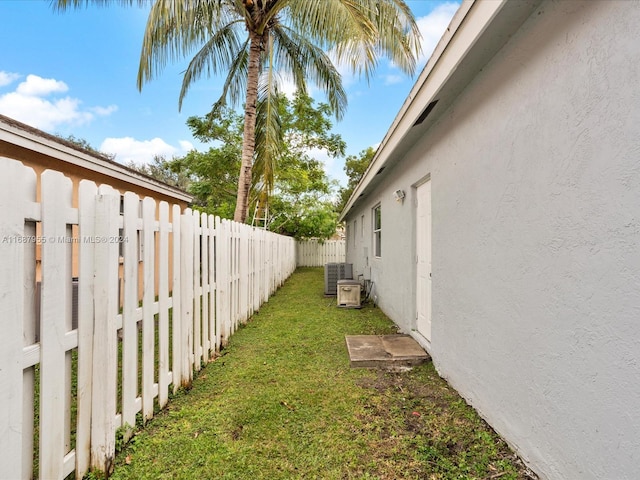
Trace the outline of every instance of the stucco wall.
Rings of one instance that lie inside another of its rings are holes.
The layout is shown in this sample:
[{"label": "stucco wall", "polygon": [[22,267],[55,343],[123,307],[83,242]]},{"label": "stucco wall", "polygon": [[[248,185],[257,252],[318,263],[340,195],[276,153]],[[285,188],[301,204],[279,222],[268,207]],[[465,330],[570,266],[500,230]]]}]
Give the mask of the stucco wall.
[{"label": "stucco wall", "polygon": [[[380,200],[383,208],[383,254],[381,260],[370,259],[380,307],[406,331],[414,325],[414,209],[412,185],[427,174],[431,174],[433,211],[433,321],[431,351],[437,370],[513,445],[544,479],[637,479],[640,456],[640,52],[640,3],[626,1],[544,2],[440,120],[389,175],[384,184],[347,218],[350,223],[364,213],[370,223],[369,209]],[[350,245],[347,256],[361,270],[359,252],[364,245]],[[409,194],[403,205],[392,200],[392,192],[401,187]],[[363,238],[370,243],[370,229]]]}]

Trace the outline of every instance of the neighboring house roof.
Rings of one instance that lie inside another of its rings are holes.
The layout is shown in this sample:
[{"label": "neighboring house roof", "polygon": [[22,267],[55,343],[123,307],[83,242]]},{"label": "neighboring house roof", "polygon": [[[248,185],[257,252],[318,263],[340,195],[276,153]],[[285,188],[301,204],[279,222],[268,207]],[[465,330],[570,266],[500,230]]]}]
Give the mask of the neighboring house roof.
[{"label": "neighboring house roof", "polygon": [[542,0],[499,0],[493,1],[465,0],[457,11],[377,150],[371,162],[340,215],[340,221],[344,220],[351,210],[356,205],[375,189],[420,137],[431,128],[465,88],[517,30]]},{"label": "neighboring house roof", "polygon": [[127,184],[135,185],[167,197],[173,198],[180,201],[189,203],[193,200],[191,195],[181,190],[112,160],[105,156],[89,151],[70,142],[0,114],[0,143],[5,142],[31,152],[36,152],[45,156],[63,163],[58,169],[64,171],[74,167],[89,170],[104,176],[116,179]]}]

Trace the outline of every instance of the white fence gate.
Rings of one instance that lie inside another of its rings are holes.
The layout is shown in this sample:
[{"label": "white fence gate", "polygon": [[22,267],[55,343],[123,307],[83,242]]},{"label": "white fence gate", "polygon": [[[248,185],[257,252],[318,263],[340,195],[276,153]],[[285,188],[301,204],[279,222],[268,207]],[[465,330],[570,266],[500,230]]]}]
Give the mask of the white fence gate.
[{"label": "white fence gate", "polygon": [[[78,193],[78,208],[72,208],[72,182],[61,173],[49,170],[41,173],[40,202],[36,202],[36,174],[19,162],[0,157],[0,411],[0,479],[62,479],[74,472],[79,480],[91,467],[105,472],[111,470],[118,428],[127,439],[139,411],[144,419],[152,418],[156,403],[161,409],[168,401],[169,391],[190,383],[194,372],[218,350],[241,323],[246,321],[296,268],[295,240],[161,202],[126,192],[121,213],[121,194],[110,187],[82,180]],[[40,341],[36,341],[36,247],[41,249]],[[78,267],[78,326],[72,328],[72,265],[76,255]]]},{"label": "white fence gate", "polygon": [[312,267],[324,266],[327,263],[340,263],[345,262],[345,240],[328,240],[323,242],[313,239],[309,240],[298,241],[296,245],[296,250],[297,266]]}]

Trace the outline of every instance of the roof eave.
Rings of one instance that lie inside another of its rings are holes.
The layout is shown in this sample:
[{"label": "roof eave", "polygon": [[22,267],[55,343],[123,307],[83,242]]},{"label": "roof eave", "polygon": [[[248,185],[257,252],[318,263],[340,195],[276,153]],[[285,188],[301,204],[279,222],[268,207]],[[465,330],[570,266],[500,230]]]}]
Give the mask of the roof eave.
[{"label": "roof eave", "polygon": [[[356,187],[340,215],[339,220],[343,221],[357,202],[367,195],[374,180],[378,182],[391,171],[394,153],[402,148],[406,148],[435,123],[437,117],[443,113],[461,89],[469,83],[479,70],[499,49],[542,0],[521,0],[517,2],[508,0],[492,1],[465,0],[454,16],[389,129],[364,175]],[[441,101],[427,122],[416,128],[416,122],[431,103],[442,99],[442,93],[448,91],[448,102]],[[482,38],[484,43],[477,46]]]},{"label": "roof eave", "polygon": [[52,158],[56,158],[71,165],[87,169],[158,193],[186,203],[192,202],[193,197],[184,191],[143,174],[111,160],[90,153],[82,149],[72,147],[48,134],[4,116],[0,115],[0,141],[5,141],[25,149],[33,151]]}]

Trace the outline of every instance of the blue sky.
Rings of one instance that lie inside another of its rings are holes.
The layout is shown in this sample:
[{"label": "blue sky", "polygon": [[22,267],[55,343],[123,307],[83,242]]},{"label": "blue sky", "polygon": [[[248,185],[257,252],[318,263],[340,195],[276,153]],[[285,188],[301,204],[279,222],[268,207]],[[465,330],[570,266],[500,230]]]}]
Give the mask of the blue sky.
[{"label": "blue sky", "polygon": [[[189,58],[170,65],[155,79],[145,85],[140,93],[135,86],[142,37],[148,11],[134,7],[85,8],[64,13],[54,13],[48,0],[0,0],[0,45],[0,113],[53,134],[83,138],[99,150],[116,154],[117,161],[142,163],[150,160],[157,154],[166,156],[183,155],[192,148],[203,150],[208,148],[194,140],[185,124],[188,116],[205,114],[219,96],[223,78],[204,78],[192,86],[179,113],[177,101],[183,72]],[[459,5],[453,1],[431,0],[408,0],[408,4],[415,14],[423,36],[423,55],[416,75],[410,79],[388,62],[382,61],[373,79],[368,83],[345,73],[343,78],[349,99],[348,110],[343,120],[334,124],[333,132],[341,135],[347,144],[347,154],[356,154],[369,146],[375,146],[381,141],[425,63]],[[312,153],[324,162],[328,175],[344,184],[346,178],[343,171],[344,159],[328,159],[321,151]]]}]

